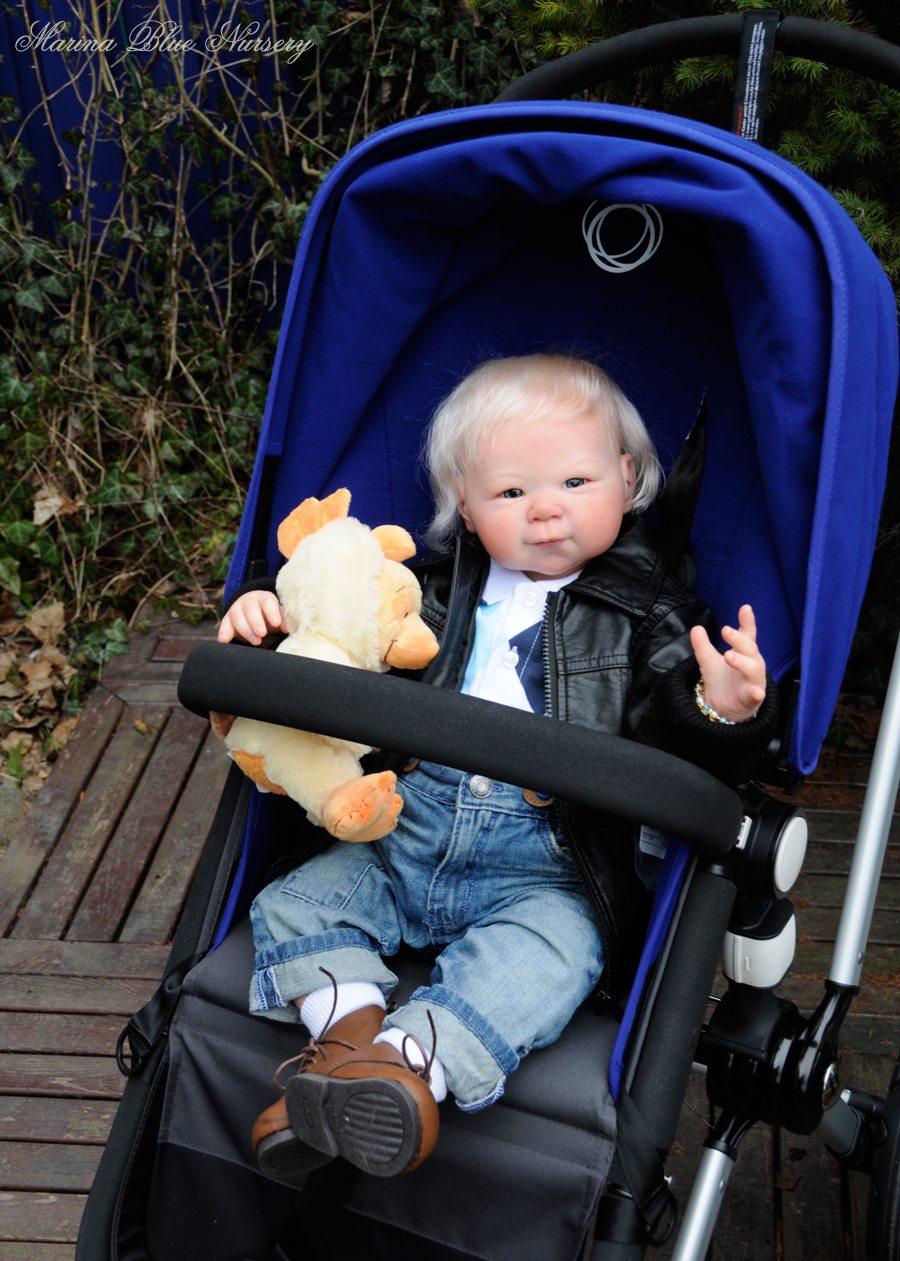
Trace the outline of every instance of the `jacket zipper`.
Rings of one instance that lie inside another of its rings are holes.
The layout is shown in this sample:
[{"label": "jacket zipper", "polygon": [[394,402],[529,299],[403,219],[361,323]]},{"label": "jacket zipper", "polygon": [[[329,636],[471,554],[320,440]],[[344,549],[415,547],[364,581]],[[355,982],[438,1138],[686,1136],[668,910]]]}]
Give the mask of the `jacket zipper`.
[{"label": "jacket zipper", "polygon": [[[560,803],[559,816],[560,829],[581,876],[582,885],[594,910],[604,949],[604,978],[606,986],[611,989],[611,982],[615,972],[611,927],[606,908],[599,898],[569,819],[569,807],[564,803]],[[542,630],[542,648],[544,675],[545,716],[558,717],[558,692],[555,613],[560,592],[553,592],[548,595],[545,607]]]},{"label": "jacket zipper", "polygon": [[544,675],[545,716],[555,717],[558,705],[558,695],[556,683],[556,670],[557,664],[555,638],[554,615],[559,593],[553,592],[548,594],[544,611],[542,629],[542,652]]}]

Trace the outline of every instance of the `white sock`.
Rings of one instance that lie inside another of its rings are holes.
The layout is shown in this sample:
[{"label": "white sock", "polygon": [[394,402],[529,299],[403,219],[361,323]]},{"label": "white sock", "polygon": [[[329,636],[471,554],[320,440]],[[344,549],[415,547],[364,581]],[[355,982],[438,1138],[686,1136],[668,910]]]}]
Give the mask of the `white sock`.
[{"label": "white sock", "polygon": [[[400,1028],[392,1026],[382,1032],[374,1039],[374,1043],[386,1042],[402,1053],[404,1038],[406,1039],[405,1054],[412,1064],[418,1067],[427,1064],[427,1058],[422,1053],[417,1042]],[[441,1103],[447,1096],[446,1078],[444,1068],[439,1058],[435,1056],[431,1064],[429,1085],[436,1102]]]},{"label": "white sock", "polygon": [[[324,1031],[331,1015],[330,1025],[364,1007],[377,1005],[384,1009],[386,1005],[381,991],[374,983],[358,982],[349,982],[337,985],[337,1002],[335,1006],[334,987],[330,985],[314,991],[305,997],[300,1008],[301,1020],[314,1038],[319,1038]],[[335,1013],[331,1016],[333,1006]]]}]

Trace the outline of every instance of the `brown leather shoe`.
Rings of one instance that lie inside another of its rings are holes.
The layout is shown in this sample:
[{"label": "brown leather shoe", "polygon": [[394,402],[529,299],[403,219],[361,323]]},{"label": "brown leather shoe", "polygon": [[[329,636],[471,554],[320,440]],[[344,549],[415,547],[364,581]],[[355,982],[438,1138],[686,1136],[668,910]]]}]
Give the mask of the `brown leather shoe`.
[{"label": "brown leather shoe", "polygon": [[[274,1178],[287,1178],[299,1176],[330,1161],[333,1155],[311,1146],[296,1135],[289,1120],[284,1095],[258,1117],[252,1132],[252,1145],[262,1172]],[[283,1070],[293,1063],[298,1063],[300,1073],[315,1064],[329,1065],[353,1050],[369,1047],[381,1029],[385,1013],[383,1007],[371,1005],[351,1013],[326,1030],[318,1040],[311,1038],[301,1055],[280,1065],[275,1075],[275,1082],[282,1091],[286,1088],[279,1081]]]},{"label": "brown leather shoe", "polygon": [[429,1067],[415,1068],[407,1057],[387,1042],[354,1049],[335,1061],[317,1060],[288,1081],[284,1099],[291,1128],[297,1139],[329,1157],[340,1156],[369,1174],[386,1177],[416,1169],[432,1153],[439,1129],[438,1107],[429,1088]]}]

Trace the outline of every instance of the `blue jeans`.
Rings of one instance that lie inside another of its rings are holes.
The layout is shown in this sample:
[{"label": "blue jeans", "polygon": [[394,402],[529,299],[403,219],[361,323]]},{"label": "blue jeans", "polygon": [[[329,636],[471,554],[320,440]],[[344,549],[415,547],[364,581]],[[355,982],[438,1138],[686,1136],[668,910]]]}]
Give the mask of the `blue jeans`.
[{"label": "blue jeans", "polygon": [[429,985],[415,991],[406,1005],[385,1018],[385,1027],[397,1026],[430,1047],[429,1010],[437,1030],[437,1049],[458,1104],[468,1111],[488,1105],[502,1094],[505,1077],[530,1050],[553,1043],[600,978],[603,964],[602,941],[571,857],[555,840],[546,810],[528,805],[519,788],[423,762],[397,783],[405,804],[396,830],[380,843],[338,843],[262,891],[251,908],[257,963],[250,994],[250,1011],[280,1020],[299,1021],[299,1009],[290,1001],[324,986],[323,966],[340,982],[367,981],[377,984],[388,998],[397,981],[380,957],[396,954],[402,942],[421,950],[439,949]]}]

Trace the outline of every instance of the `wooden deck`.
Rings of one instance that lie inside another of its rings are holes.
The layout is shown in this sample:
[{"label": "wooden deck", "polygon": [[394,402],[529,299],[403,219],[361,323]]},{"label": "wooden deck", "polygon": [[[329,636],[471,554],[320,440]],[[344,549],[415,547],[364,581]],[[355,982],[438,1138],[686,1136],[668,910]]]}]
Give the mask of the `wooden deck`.
[{"label": "wooden deck", "polygon": [[[116,1038],[127,1017],[151,996],[161,975],[169,942],[230,764],[205,723],[178,707],[175,691],[181,663],[192,645],[212,634],[211,622],[194,629],[160,619],[148,636],[134,635],[135,654],[114,658],[19,832],[0,861],[0,1261],[73,1261],[80,1215],[124,1085],[113,1060]],[[712,1261],[842,1261],[862,1258],[867,1179],[842,1173],[816,1138],[799,1138],[758,1125],[744,1142],[711,1252]],[[828,966],[868,768],[865,755],[827,759],[797,800],[810,811],[812,843],[794,896],[800,936],[794,970],[779,991],[808,1013],[818,1004]],[[900,1043],[900,822],[891,838],[866,960],[866,985],[843,1029],[846,1084],[883,1095]],[[711,1117],[702,1078],[693,1078],[669,1166],[683,1208]],[[654,1254],[664,1261],[672,1245]]]},{"label": "wooden deck", "polygon": [[0,865],[0,1261],[72,1261],[82,1210],[125,1083],[114,1063],[115,1042],[124,1023],[154,992],[161,977],[171,937],[230,765],[207,724],[177,705],[176,689],[182,662],[192,646],[215,633],[211,621],[196,628],[158,618],[149,634],[131,636],[134,653],[114,658]]}]

